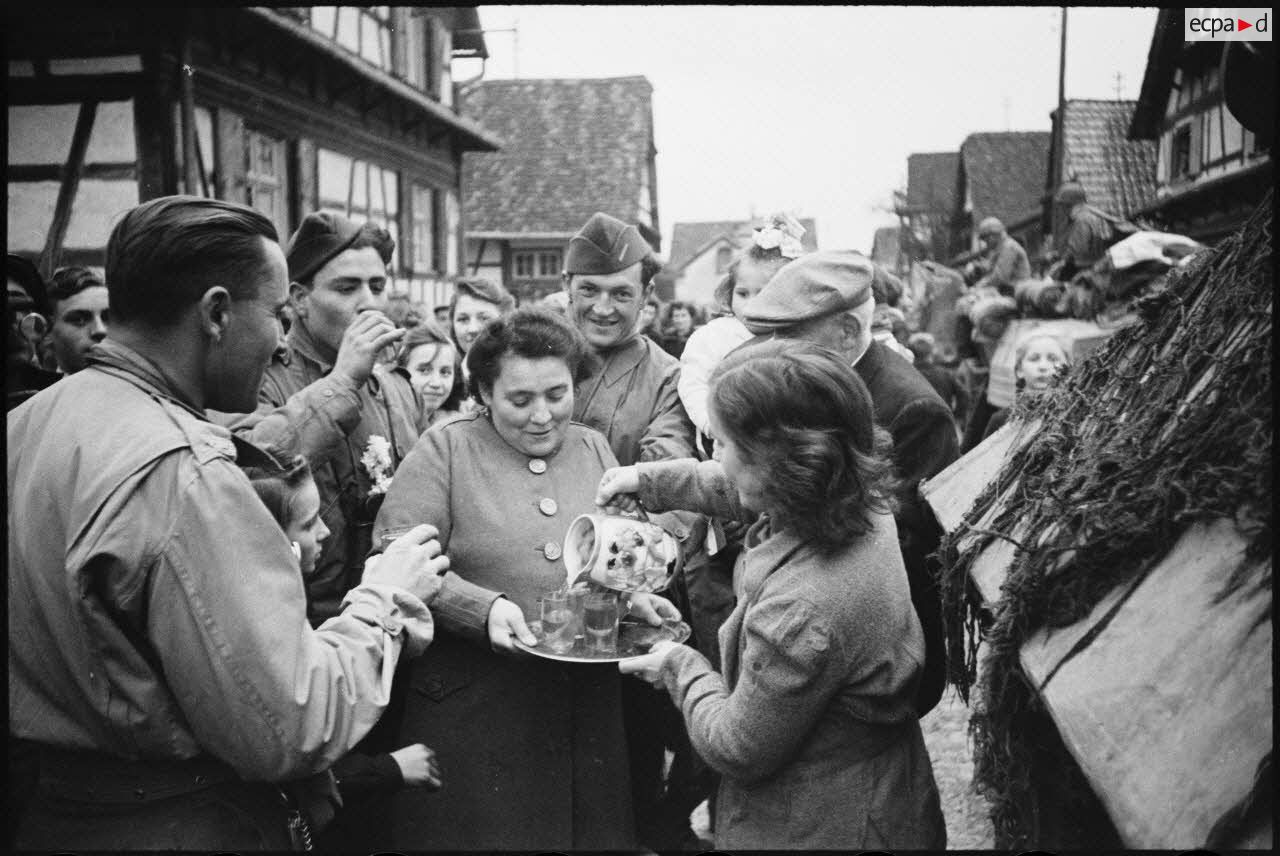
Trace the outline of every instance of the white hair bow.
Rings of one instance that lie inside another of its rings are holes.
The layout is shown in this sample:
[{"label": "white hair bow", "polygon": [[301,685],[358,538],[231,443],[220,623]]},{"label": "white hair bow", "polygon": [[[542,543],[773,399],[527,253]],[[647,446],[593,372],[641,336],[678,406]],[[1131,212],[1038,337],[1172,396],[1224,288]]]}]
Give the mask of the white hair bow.
[{"label": "white hair bow", "polygon": [[782,256],[789,259],[796,259],[805,252],[801,240],[806,230],[794,216],[787,212],[777,212],[769,218],[769,224],[756,230],[754,238],[755,244],[764,250],[778,248]]}]

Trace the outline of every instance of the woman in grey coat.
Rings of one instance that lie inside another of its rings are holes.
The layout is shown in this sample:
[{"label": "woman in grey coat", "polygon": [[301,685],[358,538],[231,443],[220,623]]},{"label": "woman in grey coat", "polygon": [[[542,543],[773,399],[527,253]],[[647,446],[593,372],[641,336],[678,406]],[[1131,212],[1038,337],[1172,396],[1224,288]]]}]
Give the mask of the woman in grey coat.
[{"label": "woman in grey coat", "polygon": [[665,686],[683,714],[696,751],[723,776],[717,801],[716,846],[722,849],[943,849],[945,830],[932,770],[912,702],[924,658],[923,635],[912,604],[893,519],[888,457],[873,425],[871,397],[854,371],[830,352],[810,344],[775,340],[728,356],[712,376],[710,417],[717,444],[715,460],[645,463],[605,472],[595,501],[630,511],[638,505],[653,511],[676,508],[753,521],[734,573],[736,608],[720,631],[723,673],[690,647],[660,642],[648,654],[622,662],[620,669]]}]

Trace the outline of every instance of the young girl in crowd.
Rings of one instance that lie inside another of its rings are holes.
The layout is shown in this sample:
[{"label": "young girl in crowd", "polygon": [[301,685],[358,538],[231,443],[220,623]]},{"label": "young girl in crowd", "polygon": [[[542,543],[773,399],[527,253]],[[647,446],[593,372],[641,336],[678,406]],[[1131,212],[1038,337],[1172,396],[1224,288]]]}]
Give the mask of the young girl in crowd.
[{"label": "young girl in crowd", "polygon": [[716,460],[642,463],[604,473],[596,502],[625,510],[689,509],[753,521],[733,579],[738,603],[721,632],[723,667],[718,673],[702,654],[684,645],[660,641],[645,655],[622,661],[620,669],[665,687],[684,716],[695,749],[722,777],[717,800],[716,847],[722,849],[943,849],[946,834],[938,794],[913,701],[924,658],[924,642],[895,533],[888,436],[874,427],[871,397],[854,370],[829,351],[809,343],[774,341],[730,354],[713,375],[709,417],[717,438]]},{"label": "young girl in crowd", "polygon": [[425,320],[417,326],[410,329],[401,343],[396,364],[407,371],[422,408],[422,417],[419,424],[425,428],[437,422],[462,412],[471,412],[466,406],[466,389],[462,374],[460,353],[450,338],[437,322]]},{"label": "young girl in crowd", "polygon": [[751,245],[745,254],[732,264],[727,275],[715,289],[716,302],[729,314],[715,319],[694,331],[688,339],[681,356],[681,370],[677,388],[678,394],[698,433],[699,446],[710,455],[707,395],[709,378],[720,361],[731,351],[753,337],[741,321],[747,304],[764,286],[780,268],[803,253],[801,238],[806,229],[790,215],[779,212],[770,219],[769,225],[756,230]]},{"label": "young girl in crowd", "polygon": [[[322,833],[321,844],[346,849],[346,844],[359,848],[360,830],[349,829],[344,821],[365,802],[403,787],[424,787],[433,791],[441,787],[441,773],[433,752],[420,742],[389,753],[371,755],[353,751],[338,761],[331,770],[344,808],[336,814],[320,790],[312,786],[304,790],[293,789],[293,797],[302,807],[313,833]],[[271,455],[277,462],[242,467],[254,490],[290,540],[304,577],[313,573],[321,546],[330,533],[321,516],[320,496],[306,460],[298,455],[286,464],[280,463],[280,455]]]},{"label": "young girl in crowd", "polygon": [[[1061,367],[1070,367],[1070,357],[1057,337],[1047,333],[1032,332],[1024,338],[1016,348],[1014,372],[1018,399],[1028,395],[1038,395],[1050,387]],[[1001,408],[992,414],[983,435],[984,439],[994,433],[1006,423],[1012,408]]]}]

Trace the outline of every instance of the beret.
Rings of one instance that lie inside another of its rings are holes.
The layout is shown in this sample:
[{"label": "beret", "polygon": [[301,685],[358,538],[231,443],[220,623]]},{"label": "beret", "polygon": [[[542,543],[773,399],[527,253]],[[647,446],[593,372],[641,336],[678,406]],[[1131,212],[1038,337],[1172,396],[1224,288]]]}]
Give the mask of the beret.
[{"label": "beret", "polygon": [[290,280],[294,282],[304,282],[323,266],[350,246],[360,234],[362,226],[341,215],[330,212],[314,212],[307,215],[291,238],[286,254]]},{"label": "beret", "polygon": [[874,264],[866,257],[854,251],[842,250],[817,252],[804,255],[782,267],[751,301],[745,313],[744,323],[751,332],[757,335],[791,327],[800,323],[857,307],[872,299],[872,283],[876,275]]},{"label": "beret", "polygon": [[596,212],[569,242],[565,257],[565,274],[612,274],[632,266],[654,252],[636,227],[604,213]]}]

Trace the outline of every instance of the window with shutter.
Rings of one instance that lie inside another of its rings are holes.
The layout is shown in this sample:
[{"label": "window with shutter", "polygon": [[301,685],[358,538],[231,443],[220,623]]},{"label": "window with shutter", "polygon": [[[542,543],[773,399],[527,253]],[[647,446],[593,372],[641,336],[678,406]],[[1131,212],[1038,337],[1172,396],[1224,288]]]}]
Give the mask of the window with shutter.
[{"label": "window with shutter", "polygon": [[270,218],[281,235],[288,235],[287,207],[288,203],[288,181],[286,165],[286,149],[284,140],[259,130],[246,129],[244,138],[245,148],[245,187],[247,204]]}]

